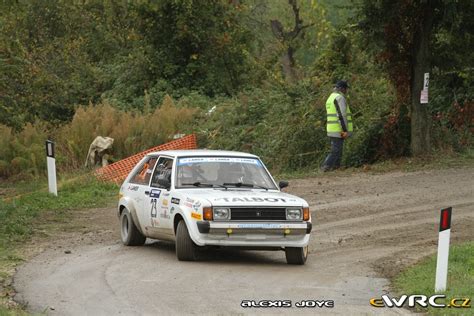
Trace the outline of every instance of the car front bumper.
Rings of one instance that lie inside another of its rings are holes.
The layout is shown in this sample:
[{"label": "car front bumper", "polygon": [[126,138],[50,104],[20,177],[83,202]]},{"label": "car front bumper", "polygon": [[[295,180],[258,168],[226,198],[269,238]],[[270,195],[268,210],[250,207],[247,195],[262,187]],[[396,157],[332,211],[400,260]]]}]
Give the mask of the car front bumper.
[{"label": "car front bumper", "polygon": [[195,242],[202,247],[204,245],[254,247],[305,247],[308,243],[312,225],[310,222],[238,222],[197,221],[197,226],[199,233],[199,237]]}]

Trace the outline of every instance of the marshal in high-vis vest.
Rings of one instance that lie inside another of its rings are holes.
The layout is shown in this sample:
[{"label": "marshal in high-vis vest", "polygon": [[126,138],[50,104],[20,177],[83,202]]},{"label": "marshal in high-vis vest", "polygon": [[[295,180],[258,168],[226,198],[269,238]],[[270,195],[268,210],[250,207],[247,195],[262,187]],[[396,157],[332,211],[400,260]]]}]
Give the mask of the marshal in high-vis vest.
[{"label": "marshal in high-vis vest", "polygon": [[[339,92],[334,91],[329,97],[326,103],[327,119],[327,124],[326,129],[329,137],[334,137],[343,138],[340,133],[344,132],[343,125],[345,125],[346,129],[345,132],[348,132],[349,136],[353,131],[353,126],[351,112],[350,108],[346,101],[344,96]],[[336,102],[337,102],[341,112],[341,115],[339,115],[336,107]],[[340,116],[342,116],[344,123],[345,124],[341,124]],[[343,108],[341,111],[341,107]]]},{"label": "marshal in high-vis vest", "polygon": [[326,130],[331,143],[331,152],[326,158],[321,167],[321,170],[325,172],[336,169],[340,167],[343,149],[344,140],[352,135],[353,129],[352,114],[349,106],[347,103],[345,96],[349,87],[346,81],[341,80],[336,83],[334,90],[329,97],[326,102],[327,121]]}]

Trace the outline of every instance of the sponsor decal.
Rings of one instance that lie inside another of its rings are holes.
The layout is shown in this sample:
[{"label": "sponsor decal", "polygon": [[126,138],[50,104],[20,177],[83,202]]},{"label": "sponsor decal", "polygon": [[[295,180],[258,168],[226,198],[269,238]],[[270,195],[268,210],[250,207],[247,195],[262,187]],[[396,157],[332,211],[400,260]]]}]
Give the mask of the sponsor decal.
[{"label": "sponsor decal", "polygon": [[153,200],[152,198],[150,202],[151,204],[151,219],[156,218],[157,214],[157,201],[159,201],[155,198],[153,198]]},{"label": "sponsor decal", "polygon": [[167,206],[169,203],[170,202],[166,199],[164,199],[162,203],[163,206]]},{"label": "sponsor decal", "polygon": [[237,228],[264,228],[271,229],[280,228],[284,228],[284,225],[280,224],[264,223],[250,223],[246,224],[244,223],[242,224],[238,224]]},{"label": "sponsor decal", "polygon": [[199,210],[201,206],[201,202],[200,201],[196,201],[192,206],[192,208],[196,211],[198,211]]},{"label": "sponsor decal", "polygon": [[141,203],[143,200],[141,197],[137,196],[133,199],[138,203]]},{"label": "sponsor decal", "polygon": [[466,297],[457,297],[449,299],[446,298],[446,295],[442,294],[437,294],[430,296],[422,295],[418,294],[408,295],[402,295],[397,298],[391,297],[385,294],[380,297],[382,298],[372,298],[369,302],[373,307],[382,308],[386,307],[391,308],[402,308],[407,307],[411,308],[418,307],[422,307],[447,308],[445,307],[454,308],[471,308],[471,299]]},{"label": "sponsor decal", "polygon": [[196,163],[218,162],[236,163],[240,163],[253,164],[259,166],[261,166],[260,160],[251,158],[229,157],[190,157],[188,158],[183,158],[179,159],[178,164],[180,166],[182,165],[186,165]]},{"label": "sponsor decal", "polygon": [[166,219],[170,219],[170,216],[167,211],[168,211],[168,208],[162,208],[162,212],[163,211],[160,215],[160,217]]},{"label": "sponsor decal", "polygon": [[187,207],[192,208],[193,204],[188,202],[184,202],[184,205]]},{"label": "sponsor decal", "polygon": [[191,215],[191,217],[198,220],[202,220],[202,216],[201,214],[192,212]]},{"label": "sponsor decal", "polygon": [[139,187],[138,185],[129,185],[128,188],[129,191],[138,191]]},{"label": "sponsor decal", "polygon": [[294,303],[290,300],[262,300],[258,301],[254,300],[242,300],[241,303],[241,307],[246,308],[289,308],[293,307],[302,308],[334,308],[334,300],[304,300]]},{"label": "sponsor decal", "polygon": [[177,204],[178,206],[180,203],[180,199],[172,197],[171,199],[171,203],[173,204]]},{"label": "sponsor decal", "polygon": [[186,202],[190,203],[194,203],[194,199],[186,198]]},{"label": "sponsor decal", "polygon": [[173,207],[171,207],[170,212],[170,214],[173,214],[175,210],[175,208]]},{"label": "sponsor decal", "polygon": [[213,200],[215,201],[234,202],[280,202],[284,202],[286,203],[288,201],[284,198],[271,198],[251,197],[241,197],[243,198],[237,197],[231,197],[233,198],[228,197],[225,197],[221,198],[217,198]]},{"label": "sponsor decal", "polygon": [[152,227],[156,227],[159,226],[159,222],[157,218],[152,218]]},{"label": "sponsor decal", "polygon": [[157,189],[152,189],[150,193],[150,198],[159,198],[161,193],[161,190]]}]

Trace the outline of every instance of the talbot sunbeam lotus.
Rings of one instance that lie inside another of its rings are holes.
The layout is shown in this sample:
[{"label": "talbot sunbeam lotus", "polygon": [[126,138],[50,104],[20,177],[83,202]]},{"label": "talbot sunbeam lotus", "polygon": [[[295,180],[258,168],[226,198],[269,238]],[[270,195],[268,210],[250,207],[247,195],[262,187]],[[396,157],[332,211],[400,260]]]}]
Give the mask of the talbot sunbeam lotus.
[{"label": "talbot sunbeam lotus", "polygon": [[278,186],[258,156],[239,152],[204,150],[176,150],[151,153],[145,156],[134,168],[121,186],[118,212],[122,242],[128,246],[143,245],[148,238],[175,242],[177,260],[188,261],[198,260],[199,250],[206,248],[216,249],[224,247],[253,250],[284,250],[288,264],[305,264],[308,254],[308,246],[312,225],[308,203],[301,198],[282,192],[281,189],[289,185],[287,181],[281,181]]}]

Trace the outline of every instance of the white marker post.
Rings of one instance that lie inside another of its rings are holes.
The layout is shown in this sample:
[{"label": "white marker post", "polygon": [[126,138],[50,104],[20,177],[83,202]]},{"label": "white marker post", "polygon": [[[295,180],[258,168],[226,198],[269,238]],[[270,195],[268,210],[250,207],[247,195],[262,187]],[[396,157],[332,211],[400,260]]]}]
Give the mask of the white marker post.
[{"label": "white marker post", "polygon": [[450,207],[445,209],[441,210],[439,233],[438,251],[436,273],[435,292],[442,292],[446,290],[449,250],[451,221],[452,207]]},{"label": "white marker post", "polygon": [[420,104],[426,104],[429,102],[428,99],[429,78],[429,73],[424,73],[424,79],[423,88],[420,95]]},{"label": "white marker post", "polygon": [[47,165],[48,177],[49,193],[53,194],[56,196],[58,195],[57,192],[56,171],[55,158],[55,145],[53,141],[47,140],[46,143]]}]

